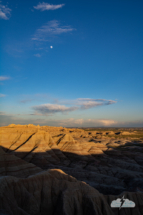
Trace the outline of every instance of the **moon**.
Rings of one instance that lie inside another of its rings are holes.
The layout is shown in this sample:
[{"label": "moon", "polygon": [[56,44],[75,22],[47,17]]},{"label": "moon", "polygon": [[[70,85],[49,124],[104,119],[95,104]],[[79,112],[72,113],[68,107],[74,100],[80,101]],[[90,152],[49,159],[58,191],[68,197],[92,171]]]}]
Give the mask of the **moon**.
[{"label": "moon", "polygon": [[53,46],[50,46],[51,49],[53,49]]}]

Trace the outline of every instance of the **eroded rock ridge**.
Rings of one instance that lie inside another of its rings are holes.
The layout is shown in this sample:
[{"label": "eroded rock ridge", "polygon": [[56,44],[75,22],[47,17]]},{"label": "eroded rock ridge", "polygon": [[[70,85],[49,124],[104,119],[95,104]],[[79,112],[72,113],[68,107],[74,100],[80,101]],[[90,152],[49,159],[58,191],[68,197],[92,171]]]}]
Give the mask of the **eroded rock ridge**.
[{"label": "eroded rock ridge", "polygon": [[[57,127],[26,125],[13,125],[0,128],[0,184],[1,188],[0,195],[0,205],[1,213],[16,214],[49,214],[53,215],[60,214],[65,214],[69,215],[78,214],[133,214],[143,215],[143,140],[138,136],[139,132],[135,130],[98,130],[80,129]],[[136,202],[136,208],[128,208],[120,210],[116,208],[110,208],[111,201],[117,198],[117,194],[120,197],[124,196]]]}]

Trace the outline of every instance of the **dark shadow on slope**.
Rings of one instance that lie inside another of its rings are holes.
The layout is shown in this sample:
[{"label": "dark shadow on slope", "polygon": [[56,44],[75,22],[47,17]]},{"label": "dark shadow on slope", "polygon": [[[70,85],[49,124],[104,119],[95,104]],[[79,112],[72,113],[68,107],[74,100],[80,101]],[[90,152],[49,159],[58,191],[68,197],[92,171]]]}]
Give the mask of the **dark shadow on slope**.
[{"label": "dark shadow on slope", "polygon": [[16,148],[12,151],[15,151],[25,144],[25,143],[29,141],[36,132],[34,133],[27,138],[28,139]]},{"label": "dark shadow on slope", "polygon": [[[50,150],[45,152],[34,153],[34,149],[29,152],[18,152],[10,151],[7,153],[11,153],[25,160],[29,154],[32,154],[30,162],[41,168],[45,170],[50,169],[59,169],[81,181],[84,181],[91,186],[95,188],[100,192],[107,195],[109,194],[114,195],[118,195],[125,191],[135,191],[143,189],[143,165],[139,165],[136,163],[131,163],[130,160],[124,159],[125,156],[115,156],[111,154],[100,154],[84,155],[68,152],[62,152],[65,157],[61,158],[60,156],[57,161],[55,156],[54,158],[51,154],[55,153],[57,157],[57,149]],[[2,147],[6,152],[6,148]],[[70,163],[66,162],[70,160]]]},{"label": "dark shadow on slope", "polygon": [[[31,181],[31,178],[24,179],[20,179],[14,182],[14,178],[9,179],[8,177],[5,184],[6,189],[0,192],[3,192],[0,197],[2,200],[0,206],[0,214],[22,214],[31,214],[35,215],[39,214],[44,215],[48,214],[53,215],[62,215],[69,214],[76,215],[80,214],[85,215],[117,215],[137,215],[135,214],[141,215],[143,211],[142,205],[143,193],[134,193],[130,194],[125,192],[120,195],[116,196],[104,196],[99,193],[95,190],[91,188],[84,183],[81,183],[64,174],[62,171],[52,171],[48,174],[46,173],[42,175],[41,174],[33,176]],[[111,208],[110,206],[112,201],[123,197],[128,199],[136,203],[136,207],[131,209],[121,208],[121,210],[118,208]]]}]

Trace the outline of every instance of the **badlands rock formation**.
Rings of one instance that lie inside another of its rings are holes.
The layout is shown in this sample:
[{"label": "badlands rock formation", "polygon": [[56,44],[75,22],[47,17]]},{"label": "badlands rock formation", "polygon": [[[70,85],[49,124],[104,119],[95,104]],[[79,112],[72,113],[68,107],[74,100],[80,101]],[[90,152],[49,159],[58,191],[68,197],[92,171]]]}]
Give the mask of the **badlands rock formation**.
[{"label": "badlands rock formation", "polygon": [[42,169],[38,167],[31,163],[29,163],[11,154],[7,153],[5,153],[1,147],[0,145],[0,176],[9,176],[7,175],[14,176],[19,176],[17,177],[21,178],[25,177],[24,178],[37,173],[42,172]]},{"label": "badlands rock formation", "polygon": [[[36,215],[45,214],[56,215],[93,214],[102,215],[102,214],[143,215],[143,142],[140,135],[142,131],[107,130],[96,130],[70,129],[61,127],[57,127],[26,125],[25,126],[13,124],[9,126],[0,128],[0,214],[18,214],[26,215],[31,214]],[[135,202],[136,208],[111,208],[111,201],[123,197]]]}]

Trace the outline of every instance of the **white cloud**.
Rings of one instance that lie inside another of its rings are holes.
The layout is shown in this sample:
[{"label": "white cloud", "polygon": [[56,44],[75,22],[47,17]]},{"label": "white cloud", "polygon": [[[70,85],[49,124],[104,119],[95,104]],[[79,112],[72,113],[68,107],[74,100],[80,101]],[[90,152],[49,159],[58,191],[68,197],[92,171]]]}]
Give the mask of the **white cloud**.
[{"label": "white cloud", "polygon": [[118,102],[113,100],[100,99],[84,98],[77,98],[79,99],[71,100],[67,100],[59,101],[58,103],[62,104],[66,104],[70,105],[74,104],[75,105],[80,106],[81,109],[87,109],[92,108],[97,106],[108,105],[113,104]]},{"label": "white cloud", "polygon": [[[13,114],[2,112],[0,112],[0,126],[6,126],[10,124],[33,124],[38,125],[38,124],[42,126],[42,125],[55,126],[74,127],[104,127],[109,126],[114,127],[122,127],[123,123],[124,123],[124,127],[143,127],[143,119],[142,121],[138,121],[138,123],[137,125],[137,121],[133,122],[122,122],[122,125],[120,122],[109,119],[84,119],[80,118],[78,119],[70,118],[64,119],[60,119],[48,117],[44,117],[44,120],[43,118],[43,114],[38,113],[32,114],[19,114]],[[107,124],[108,121],[108,125]]]},{"label": "white cloud", "polygon": [[66,119],[59,120],[57,119],[50,119],[46,118],[44,119],[38,117],[42,117],[42,114],[37,114],[39,113],[33,114],[31,114],[30,113],[31,117],[35,117],[33,118],[29,118],[29,114],[27,119],[27,115],[23,115],[23,117],[19,116],[19,114],[11,114],[3,112],[0,112],[0,126],[6,126],[10,124],[38,124],[42,126],[42,125],[55,126],[73,127],[95,127],[104,126],[104,124],[99,121],[101,120],[89,119],[85,120],[81,118],[79,119],[70,118]]},{"label": "white cloud", "polygon": [[1,94],[0,93],[0,97],[5,97],[7,95]]},{"label": "white cloud", "polygon": [[50,114],[52,113],[63,112],[74,111],[78,108],[76,107],[66,107],[65,105],[49,104],[42,104],[44,105],[34,106],[33,109],[38,112],[43,114],[44,115]]},{"label": "white cloud", "polygon": [[1,4],[0,5],[0,18],[3,19],[8,20],[10,16],[10,13],[11,9],[6,6],[5,6]]},{"label": "white cloud", "polygon": [[108,120],[104,119],[103,120],[99,120],[99,122],[106,126],[110,126],[111,125],[116,124],[116,121],[112,120]]},{"label": "white cloud", "polygon": [[10,79],[10,77],[4,76],[0,76],[0,81],[2,81]]},{"label": "white cloud", "polygon": [[39,54],[34,54],[35,57],[41,57],[41,55]]},{"label": "white cloud", "polygon": [[58,126],[72,127],[76,126],[74,127],[78,126],[82,126],[82,125],[84,121],[83,119],[79,119],[69,118],[70,119],[57,120],[57,122],[56,122]]},{"label": "white cloud", "polygon": [[[62,102],[57,101],[57,103],[61,103],[59,104],[43,104],[38,106],[34,106],[33,109],[40,113],[44,114],[53,113],[62,112],[66,112],[78,110],[84,110],[92,108],[99,106],[108,105],[116,103],[115,101],[111,100],[97,99],[83,98],[79,98],[79,99],[68,101],[67,104],[70,104],[70,107],[68,107],[64,105],[60,105]],[[113,123],[105,120],[104,119],[103,124],[108,125]],[[66,103],[66,101],[64,101],[63,104]]]},{"label": "white cloud", "polygon": [[[76,127],[101,127],[110,126],[117,123],[116,121],[112,120],[104,119],[106,120],[99,119],[81,119],[83,118],[79,119],[69,118],[70,119],[57,120],[53,120],[52,122],[53,124],[55,121],[55,125],[59,126]],[[107,124],[108,121],[108,126]],[[105,122],[106,121],[106,124]]]},{"label": "white cloud", "polygon": [[98,99],[84,98],[80,98],[76,100],[76,104],[81,106],[81,109],[87,109],[95,107],[104,105],[108,105],[116,103],[117,102],[112,100]]},{"label": "white cloud", "polygon": [[115,120],[103,119],[90,119],[86,120],[86,123],[89,123],[93,125],[93,127],[98,125],[99,126],[110,126],[117,123]]},{"label": "white cloud", "polygon": [[34,6],[34,9],[41,10],[41,11],[50,10],[55,10],[63,7],[65,4],[63,4],[55,5],[43,2],[44,3],[40,3],[36,6]]},{"label": "white cloud", "polygon": [[49,21],[46,25],[44,25],[36,31],[36,32],[33,38],[32,39],[32,40],[39,41],[48,41],[51,37],[62,34],[63,33],[67,33],[72,31],[74,30],[76,30],[67,25],[65,26],[60,25],[59,21],[55,20],[51,20],[53,21]]},{"label": "white cloud", "polygon": [[53,49],[53,46],[50,46],[51,49]]}]

